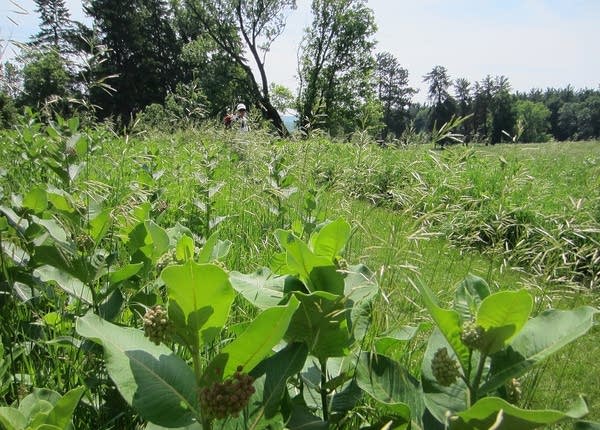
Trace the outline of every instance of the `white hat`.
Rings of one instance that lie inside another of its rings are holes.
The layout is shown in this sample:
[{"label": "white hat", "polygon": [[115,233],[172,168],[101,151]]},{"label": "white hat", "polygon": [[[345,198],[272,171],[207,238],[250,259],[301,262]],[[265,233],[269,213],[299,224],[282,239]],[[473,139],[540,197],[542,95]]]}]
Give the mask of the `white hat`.
[{"label": "white hat", "polygon": [[235,111],[246,110],[246,108],[245,104],[241,103],[237,105],[236,109],[237,110]]}]

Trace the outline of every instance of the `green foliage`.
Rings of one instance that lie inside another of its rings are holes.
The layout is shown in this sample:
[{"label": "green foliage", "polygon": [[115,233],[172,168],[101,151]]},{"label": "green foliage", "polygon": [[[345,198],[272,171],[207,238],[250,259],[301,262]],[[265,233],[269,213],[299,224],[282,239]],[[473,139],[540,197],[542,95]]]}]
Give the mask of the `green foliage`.
[{"label": "green foliage", "polygon": [[372,38],[376,28],[373,13],[362,0],[346,0],[326,1],[316,0],[312,2],[313,22],[306,32],[302,46],[300,65],[303,87],[300,92],[299,113],[303,128],[313,128],[319,115],[323,116],[326,129],[333,135],[342,135],[354,130],[364,101],[372,98],[371,72],[374,66],[374,59],[371,52],[374,45]]},{"label": "green foliage", "polygon": [[[458,312],[442,309],[436,304],[430,291],[422,284],[416,285],[425,299],[425,305],[432,315],[439,331],[434,332],[430,339],[422,366],[422,379],[425,403],[432,414],[442,423],[448,422],[456,428],[485,428],[495,422],[502,429],[517,425],[524,428],[534,428],[555,422],[566,417],[580,418],[587,413],[587,406],[582,400],[577,412],[564,414],[552,411],[525,411],[514,407],[506,408],[506,402],[495,397],[496,391],[513,378],[519,377],[562,347],[586,333],[594,324],[594,316],[599,310],[585,306],[571,311],[550,310],[536,317],[528,319],[532,306],[532,299],[526,291],[504,291],[490,294],[480,280],[470,278],[457,292],[454,308],[458,305],[464,319],[466,315],[465,298],[470,302],[469,320],[476,316],[476,323],[483,328],[483,346],[477,351],[467,346],[456,337]],[[457,356],[461,369],[461,380],[446,387],[430,370],[440,345],[452,347],[453,356]],[[467,296],[465,288],[470,284],[479,287],[471,288]],[[521,350],[526,344],[529,351]],[[451,418],[455,413],[459,420]],[[480,296],[475,302],[474,295]]]},{"label": "green foliage", "polygon": [[10,128],[15,123],[16,117],[17,112],[15,107],[14,102],[9,95],[2,91],[0,91],[0,128]]},{"label": "green foliage", "polygon": [[98,64],[92,71],[95,78],[113,77],[110,83],[115,93],[106,93],[102,88],[93,88],[90,101],[101,108],[100,114],[104,118],[114,115],[127,125],[133,115],[152,103],[162,103],[169,92],[174,91],[181,74],[181,70],[177,62],[181,51],[181,44],[169,20],[169,10],[165,1],[159,0],[151,2],[139,1],[124,3],[112,0],[92,0],[85,7],[86,14],[93,18],[95,26],[99,29],[101,42],[108,50],[105,60]]},{"label": "green foliage", "polygon": [[[0,332],[3,342],[0,358],[0,399],[2,406],[15,405],[35,386],[48,386],[65,393],[85,383],[86,397],[73,416],[73,427],[107,426],[160,428],[165,426],[263,428],[394,426],[435,429],[450,415],[467,428],[478,428],[475,419],[498,420],[498,408],[503,408],[504,424],[531,422],[533,426],[569,416],[548,409],[566,410],[566,406],[541,398],[533,383],[556,352],[563,370],[577,368],[576,356],[586,347],[571,343],[591,330],[597,310],[593,307],[543,311],[551,303],[594,303],[582,286],[597,286],[595,204],[595,145],[547,145],[544,152],[503,147],[430,151],[410,145],[401,151],[366,144],[354,145],[318,138],[290,142],[278,141],[258,132],[243,142],[243,151],[221,130],[119,137],[106,128],[85,129],[76,118],[43,125],[31,111],[14,131],[4,131],[0,155],[11,162],[0,168]],[[244,379],[248,405],[229,397],[230,412],[240,414],[225,421],[198,403],[197,393],[238,381]],[[440,348],[460,374],[445,386],[435,379],[431,364]],[[143,334],[146,316],[164,320],[163,308],[170,317],[157,345]],[[450,285],[470,270],[485,274],[491,285],[472,275],[458,285],[453,306],[444,306]],[[404,287],[417,272],[433,287],[420,293]],[[585,382],[575,389],[592,390],[593,370],[576,369]],[[473,323],[482,342],[465,342],[465,322]],[[474,248],[505,261],[501,274],[497,264],[472,254]],[[529,286],[528,291],[499,290],[512,282]],[[508,265],[516,263],[533,273],[516,275]],[[426,302],[436,329],[417,305]],[[559,373],[546,371],[543,379],[560,382]],[[561,402],[572,395],[567,388],[555,397]],[[521,401],[510,394],[520,382]]]},{"label": "green foliage", "polygon": [[408,108],[411,102],[411,97],[418,91],[408,86],[408,70],[404,68],[400,67],[398,60],[391,54],[386,52],[376,54],[376,66],[375,70],[376,86],[376,92],[379,100],[383,106],[383,120],[387,128],[384,133],[390,132],[399,137],[408,124],[409,114]]},{"label": "green foliage", "polygon": [[543,142],[549,140],[549,136],[547,132],[549,128],[549,124],[550,112],[548,108],[541,103],[538,103],[530,101],[519,101],[516,105],[517,118],[523,123],[524,127],[523,131],[521,135],[521,140],[525,142]]},{"label": "green foliage", "polygon": [[78,403],[84,392],[84,388],[80,387],[67,392],[62,396],[57,392],[47,389],[36,388],[33,392],[22,399],[17,407],[0,407],[0,424],[8,430],[58,429],[67,430],[71,428],[71,419]]},{"label": "green foliage", "polygon": [[69,78],[65,62],[56,51],[49,50],[49,51],[40,52],[34,51],[22,70],[23,78],[23,98],[22,103],[31,106],[40,106],[47,102],[51,102],[53,98],[60,98],[67,94],[66,90],[68,86]]}]

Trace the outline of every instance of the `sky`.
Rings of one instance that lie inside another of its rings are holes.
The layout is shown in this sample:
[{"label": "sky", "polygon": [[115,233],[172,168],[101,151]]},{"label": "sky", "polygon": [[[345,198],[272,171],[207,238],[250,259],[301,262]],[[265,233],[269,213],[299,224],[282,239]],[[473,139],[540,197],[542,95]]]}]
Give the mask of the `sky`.
[{"label": "sky", "polygon": [[[400,65],[408,70],[411,86],[420,90],[413,100],[426,102],[427,90],[422,78],[437,65],[445,66],[451,78],[465,78],[472,82],[481,80],[487,75],[508,77],[514,91],[527,91],[533,88],[562,88],[569,84],[576,88],[600,88],[600,0],[370,0],[366,3],[374,12],[378,29],[376,34],[377,52],[389,52],[397,58]],[[266,58],[267,73],[270,81],[296,89],[298,47],[304,29],[311,24],[310,0],[297,0],[297,9],[289,13],[285,31],[273,45]],[[26,41],[29,36],[37,32],[38,21],[33,0],[0,0],[0,38]],[[74,20],[85,20],[80,0],[65,0]],[[6,48],[3,59],[11,58],[10,47]],[[18,5],[28,13],[16,13]]]}]

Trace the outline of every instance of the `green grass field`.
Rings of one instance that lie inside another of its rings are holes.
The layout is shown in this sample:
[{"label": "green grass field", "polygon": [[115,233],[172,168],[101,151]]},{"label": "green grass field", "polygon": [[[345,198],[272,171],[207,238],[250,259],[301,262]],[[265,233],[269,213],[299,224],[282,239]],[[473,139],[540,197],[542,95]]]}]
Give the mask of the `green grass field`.
[{"label": "green grass field", "polygon": [[[9,207],[40,183],[64,187],[84,214],[107,212],[114,223],[102,243],[116,263],[126,249],[118,240],[142,208],[163,229],[180,224],[202,239],[216,232],[219,238],[233,242],[224,264],[228,269],[247,273],[270,264],[277,251],[274,230],[292,228],[299,234],[307,234],[316,223],[343,217],[352,225],[352,236],[343,256],[348,262],[366,264],[377,276],[383,295],[378,299],[373,330],[379,333],[429,320],[422,301],[410,281],[419,278],[435,292],[442,303],[451,302],[456,284],[470,272],[485,279],[493,291],[525,288],[535,297],[535,314],[550,307],[566,309],[581,305],[599,306],[600,263],[600,142],[581,142],[463,147],[434,151],[427,145],[387,150],[372,144],[339,143],[320,137],[297,141],[281,141],[258,132],[242,138],[216,129],[167,135],[152,133],[121,138],[101,128],[86,133],[87,148],[71,160],[61,152],[69,142],[69,133],[63,130],[59,135],[25,127],[19,134],[6,132],[0,145],[0,158],[5,161],[0,178],[2,206]],[[600,332],[596,327],[583,338],[570,345],[524,381],[524,407],[565,409],[579,393],[587,394],[591,420],[600,420],[600,368],[595,358],[599,350]],[[32,307],[32,302],[18,304],[18,313],[2,311],[2,338],[6,349],[7,339],[43,342],[56,335],[72,335],[74,310],[63,300],[41,301],[43,308]],[[50,348],[47,352],[32,355],[17,362],[20,372],[18,388],[8,387],[8,393],[29,389],[27,382],[66,389],[90,376],[81,361],[68,371],[69,366],[57,366],[55,371],[37,366],[36,359],[65,360],[61,348]],[[410,369],[418,371],[418,361],[425,349],[423,334],[397,355]],[[54,158],[69,164],[69,180],[55,176],[49,168]],[[60,328],[39,323],[51,311],[63,316],[66,323]],[[146,289],[155,280],[146,277],[134,290]],[[83,231],[74,223],[66,226],[75,238]],[[121,321],[126,324],[136,321],[135,315],[128,314]],[[35,323],[45,335],[37,338],[31,324]],[[237,320],[250,311],[240,304]],[[110,417],[102,416],[104,428],[109,428]],[[3,299],[3,307],[16,303]],[[49,141],[58,146],[52,152]]]}]

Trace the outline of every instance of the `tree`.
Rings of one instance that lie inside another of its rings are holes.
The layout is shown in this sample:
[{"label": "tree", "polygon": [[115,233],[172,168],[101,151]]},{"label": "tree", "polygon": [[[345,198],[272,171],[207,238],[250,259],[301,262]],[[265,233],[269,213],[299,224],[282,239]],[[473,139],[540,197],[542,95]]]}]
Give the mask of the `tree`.
[{"label": "tree", "polygon": [[448,90],[452,82],[448,75],[446,68],[438,65],[433,68],[432,71],[427,74],[423,77],[425,83],[429,83],[429,99],[435,105],[441,105],[446,99],[450,97]]},{"label": "tree", "polygon": [[23,68],[23,85],[22,104],[33,106],[40,106],[44,103],[56,99],[62,99],[67,93],[67,85],[70,80],[64,61],[56,50],[35,52],[31,54],[29,62]]},{"label": "tree", "polygon": [[90,0],[85,7],[86,13],[94,18],[94,22],[100,33],[99,38],[102,44],[108,48],[106,61],[99,65],[96,71],[97,78],[116,75],[111,81],[111,85],[115,90],[113,94],[108,94],[101,89],[95,89],[91,95],[92,102],[104,109],[101,116],[118,115],[123,122],[128,122],[132,115],[151,103],[162,103],[168,93],[174,91],[176,83],[181,75],[178,62],[181,48],[170,21],[170,14],[165,0]]},{"label": "tree", "polygon": [[[458,78],[454,83],[455,96],[457,113],[461,118],[471,114],[473,101],[471,93],[470,82],[464,78]],[[468,119],[461,124],[459,128],[460,133],[466,136],[470,135],[472,132],[472,119]]]},{"label": "tree", "polygon": [[432,125],[437,123],[438,127],[449,121],[452,116],[455,112],[454,100],[449,93],[449,88],[452,82],[448,75],[446,67],[437,65],[430,72],[423,77],[425,83],[429,83],[429,98],[433,105],[432,107],[431,116]]},{"label": "tree", "polygon": [[272,100],[273,105],[278,111],[282,113],[286,110],[294,107],[295,99],[294,95],[291,90],[283,85],[271,83],[270,88],[270,92]]},{"label": "tree", "polygon": [[22,74],[18,67],[14,64],[8,61],[3,64],[0,64],[0,92],[2,92],[9,96],[13,100],[17,98],[21,91],[22,81]]},{"label": "tree", "polygon": [[7,94],[4,91],[0,90],[0,128],[9,128],[14,122],[17,114],[13,99]]},{"label": "tree", "polygon": [[63,55],[69,52],[69,36],[73,29],[73,25],[71,20],[69,11],[65,4],[64,0],[34,0],[37,7],[36,10],[40,17],[40,31],[32,39],[31,46],[53,49]]},{"label": "tree", "polygon": [[491,123],[491,131],[490,140],[492,144],[501,142],[506,133],[510,134],[515,127],[517,119],[513,98],[507,89],[503,89],[494,94],[490,107]]},{"label": "tree", "polygon": [[516,111],[519,121],[521,121],[524,127],[523,132],[520,139],[525,142],[543,142],[549,139],[548,131],[550,126],[549,119],[551,114],[549,109],[542,102],[535,102],[527,100],[519,100],[516,105]]},{"label": "tree", "polygon": [[493,96],[495,92],[495,87],[493,78],[489,75],[488,75],[479,82],[475,83],[474,91],[473,110],[473,122],[474,132],[479,135],[479,138],[487,141],[489,138],[489,126],[491,122],[490,109]]},{"label": "tree", "polygon": [[384,52],[376,54],[376,63],[375,76],[377,88],[377,95],[383,106],[383,120],[386,126],[385,134],[390,131],[399,136],[405,128],[409,116],[408,109],[410,105],[412,97],[417,91],[417,90],[408,86],[408,71],[400,66],[397,59],[390,53]]},{"label": "tree", "polygon": [[[287,9],[296,9],[296,0],[185,0],[185,4],[193,16],[200,24],[203,31],[234,61],[240,66],[246,75],[251,86],[252,96],[258,103],[265,117],[271,120],[276,129],[283,135],[288,133],[279,114],[270,99],[269,86],[265,68],[265,57],[271,45],[283,31],[285,27],[285,13]],[[258,71],[259,81],[255,78],[252,68],[243,53],[244,48],[248,50]]]},{"label": "tree", "polygon": [[208,115],[212,117],[231,113],[234,108],[240,101],[250,104],[256,100],[250,96],[240,100],[240,95],[247,95],[252,93],[252,86],[245,71],[235,62],[231,60],[230,56],[217,46],[212,39],[205,35],[198,36],[192,41],[183,46],[181,57],[183,73],[181,78],[185,82],[198,82],[206,99],[206,110]]},{"label": "tree", "polygon": [[566,139],[577,140],[591,139],[600,137],[600,94],[596,93],[590,93],[592,94],[580,96],[584,100],[577,102],[570,102],[563,104],[559,111],[559,126]]},{"label": "tree", "polygon": [[324,115],[324,126],[334,134],[350,131],[355,126],[363,105],[373,98],[373,70],[375,62],[371,52],[375,44],[373,39],[376,29],[373,11],[367,7],[365,0],[313,0],[312,5],[313,22],[310,28],[306,29],[302,44],[299,65],[300,91],[298,112],[304,127],[313,123],[318,115]]}]

